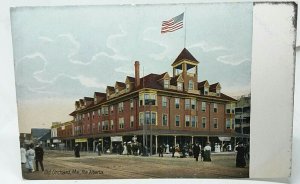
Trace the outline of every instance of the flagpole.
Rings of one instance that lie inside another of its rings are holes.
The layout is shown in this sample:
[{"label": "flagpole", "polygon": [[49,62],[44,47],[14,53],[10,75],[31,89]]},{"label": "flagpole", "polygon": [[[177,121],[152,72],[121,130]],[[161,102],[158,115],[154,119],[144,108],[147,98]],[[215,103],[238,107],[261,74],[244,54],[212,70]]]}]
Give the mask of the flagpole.
[{"label": "flagpole", "polygon": [[184,15],[184,24],[185,28],[184,35],[184,48],[186,48],[186,26],[187,28],[186,24],[187,26],[186,22],[187,24],[186,19],[186,8],[185,6]]}]

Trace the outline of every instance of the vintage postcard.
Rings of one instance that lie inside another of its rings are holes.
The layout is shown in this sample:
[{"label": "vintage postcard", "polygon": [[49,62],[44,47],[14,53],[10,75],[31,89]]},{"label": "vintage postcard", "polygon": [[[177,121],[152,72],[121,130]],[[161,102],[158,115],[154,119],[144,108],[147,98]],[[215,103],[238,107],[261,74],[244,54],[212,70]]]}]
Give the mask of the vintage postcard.
[{"label": "vintage postcard", "polygon": [[184,178],[249,178],[250,154],[250,146],[251,104],[251,75],[253,36],[253,13],[254,3],[245,3],[168,4],[142,5],[57,6],[51,7],[19,7],[11,8],[11,17],[20,137],[22,175],[24,179],[113,179]]}]

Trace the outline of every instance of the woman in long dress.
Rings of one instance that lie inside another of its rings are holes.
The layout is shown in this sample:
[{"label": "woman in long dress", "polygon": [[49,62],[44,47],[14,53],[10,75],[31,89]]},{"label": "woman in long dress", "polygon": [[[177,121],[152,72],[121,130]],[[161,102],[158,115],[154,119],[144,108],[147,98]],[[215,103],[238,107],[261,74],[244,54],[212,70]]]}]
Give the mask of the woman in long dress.
[{"label": "woman in long dress", "polygon": [[33,164],[35,157],[35,150],[34,152],[33,147],[32,143],[29,147],[29,148],[26,153],[27,162],[26,163],[26,167],[29,171],[30,172],[34,172],[34,164]]},{"label": "woman in long dress", "polygon": [[26,150],[22,145],[20,149],[21,157],[21,163],[24,164],[26,163]]},{"label": "woman in long dress", "polygon": [[236,148],[237,153],[236,158],[236,167],[244,167],[246,166],[245,155],[245,149],[242,143],[240,142]]},{"label": "woman in long dress", "polygon": [[123,148],[123,153],[121,154],[126,155],[128,154],[127,150],[127,146],[125,142]]}]

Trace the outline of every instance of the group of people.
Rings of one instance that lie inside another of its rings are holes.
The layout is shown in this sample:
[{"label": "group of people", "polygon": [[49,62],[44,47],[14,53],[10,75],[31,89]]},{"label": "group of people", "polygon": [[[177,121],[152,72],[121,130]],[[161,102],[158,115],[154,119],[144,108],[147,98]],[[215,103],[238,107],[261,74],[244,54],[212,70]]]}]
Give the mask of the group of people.
[{"label": "group of people", "polygon": [[[44,151],[40,144],[37,144],[34,148],[34,144],[30,144],[26,150],[22,145],[20,150],[21,152],[21,163],[26,165],[25,166],[29,172],[32,172],[39,171],[39,164],[40,166],[42,171],[44,171],[43,159],[44,155]],[[34,161],[35,163],[35,168],[34,165]]]}]

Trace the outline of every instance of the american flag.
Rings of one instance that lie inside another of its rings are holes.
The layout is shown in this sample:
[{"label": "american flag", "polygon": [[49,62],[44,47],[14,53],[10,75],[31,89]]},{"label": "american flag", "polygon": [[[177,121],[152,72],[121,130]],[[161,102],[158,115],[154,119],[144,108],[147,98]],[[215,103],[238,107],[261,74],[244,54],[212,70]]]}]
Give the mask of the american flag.
[{"label": "american flag", "polygon": [[179,29],[183,28],[183,21],[184,13],[181,14],[169,20],[165,21],[162,22],[161,34],[169,32],[173,32]]}]

